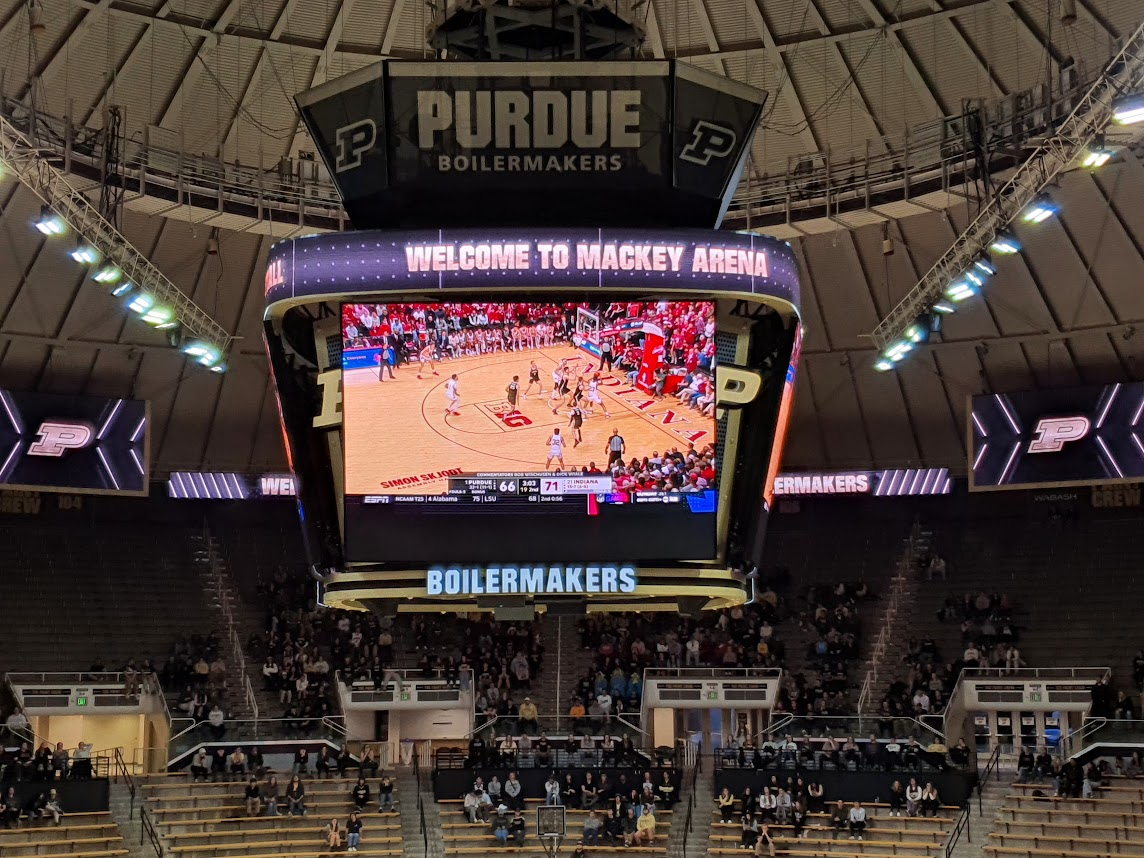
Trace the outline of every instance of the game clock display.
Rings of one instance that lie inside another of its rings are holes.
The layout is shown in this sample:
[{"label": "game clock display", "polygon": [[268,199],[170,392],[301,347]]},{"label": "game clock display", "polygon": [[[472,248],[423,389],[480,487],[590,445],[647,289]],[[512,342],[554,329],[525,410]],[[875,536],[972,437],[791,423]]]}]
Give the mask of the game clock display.
[{"label": "game clock display", "polygon": [[715,412],[715,307],[713,301],[555,302],[343,304],[343,413],[346,559],[406,562],[486,561],[699,560],[714,558],[719,464]]}]

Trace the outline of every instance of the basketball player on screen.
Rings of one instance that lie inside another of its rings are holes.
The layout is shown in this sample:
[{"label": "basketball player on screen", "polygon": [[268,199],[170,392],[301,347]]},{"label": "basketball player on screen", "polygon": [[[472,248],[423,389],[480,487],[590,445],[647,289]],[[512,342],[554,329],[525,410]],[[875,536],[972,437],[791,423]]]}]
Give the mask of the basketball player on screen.
[{"label": "basketball player on screen", "polygon": [[574,403],[570,413],[569,425],[572,430],[572,436],[574,440],[574,448],[579,446],[582,441],[582,437],[581,428],[583,424],[584,414],[578,403]]},{"label": "basketball player on screen", "polygon": [[557,460],[560,469],[565,467],[563,453],[565,442],[565,438],[560,435],[560,428],[555,428],[552,435],[548,440],[549,451],[545,466],[547,471],[553,460]]},{"label": "basketball player on screen", "polygon": [[519,376],[513,375],[512,380],[506,388],[506,395],[510,408],[509,415],[518,414],[517,402],[519,391]]},{"label": "basketball player on screen", "polygon": [[529,371],[529,380],[522,396],[523,399],[527,399],[527,395],[531,391],[531,387],[536,384],[539,394],[543,395],[544,392],[539,370],[535,361],[531,361]]},{"label": "basketball player on screen", "polygon": [[445,416],[454,415],[459,415],[459,396],[457,374],[452,374],[445,384],[445,395],[447,402]]},{"label": "basketball player on screen", "polygon": [[552,372],[553,386],[549,399],[549,407],[554,415],[558,413],[558,409],[563,403],[567,383],[565,377],[565,364],[563,360]]},{"label": "basketball player on screen", "polygon": [[435,355],[435,345],[429,344],[420,350],[419,355],[419,360],[420,364],[417,377],[419,379],[423,378],[422,374],[427,366],[434,376],[439,376],[439,372],[436,371],[433,363],[433,359]]},{"label": "basketball player on screen", "polygon": [[605,418],[610,419],[610,414],[599,390],[600,377],[599,373],[595,373],[589,383],[587,395],[588,409],[588,414],[594,416],[595,412],[595,406],[600,405],[603,409]]}]

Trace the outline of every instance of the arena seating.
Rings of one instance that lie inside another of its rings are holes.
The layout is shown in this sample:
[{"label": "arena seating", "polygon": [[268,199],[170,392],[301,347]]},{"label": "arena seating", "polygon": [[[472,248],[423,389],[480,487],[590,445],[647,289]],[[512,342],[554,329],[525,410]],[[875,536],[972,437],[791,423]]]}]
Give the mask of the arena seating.
[{"label": "arena seating", "polygon": [[105,858],[115,858],[129,854],[123,835],[109,812],[64,813],[59,827],[50,823],[22,821],[21,827],[12,829],[0,828],[0,854],[8,858]]},{"label": "arena seating", "polygon": [[189,528],[149,523],[145,526],[101,522],[99,526],[21,523],[17,525],[0,525],[0,568],[5,569],[5,597],[0,600],[0,624],[5,630],[4,645],[0,650],[0,671],[67,671],[87,669],[97,657],[103,660],[108,670],[117,670],[133,657],[139,665],[145,657],[159,663],[179,636],[210,631],[216,620],[203,599],[201,582],[193,566],[193,532]]},{"label": "arena seating", "polygon": [[[933,817],[890,816],[886,803],[864,803],[867,813],[867,826],[862,840],[851,840],[845,832],[837,832],[831,827],[829,813],[809,813],[803,837],[795,839],[791,825],[770,825],[776,840],[776,852],[781,855],[825,855],[849,858],[856,856],[901,856],[905,858],[928,858],[942,854],[951,829],[961,808],[942,806],[941,816]],[[743,853],[741,842],[741,826],[739,822],[722,823],[718,811],[712,811],[713,819],[707,852],[709,856],[724,856]]]},{"label": "arena seating", "polygon": [[[447,799],[439,801],[439,811],[443,829],[446,855],[472,855],[487,854],[491,848],[497,847],[498,843],[492,832],[491,823],[470,823],[463,810],[461,799]],[[656,835],[654,845],[625,847],[600,845],[595,847],[585,846],[586,850],[595,854],[620,854],[665,855],[673,816],[672,810],[656,808]],[[560,851],[567,854],[573,851],[582,831],[582,825],[589,811],[569,808],[566,812],[567,833]],[[528,827],[523,849],[541,850],[542,846],[535,830],[535,809],[542,799],[525,799],[525,816]]]},{"label": "arena seating", "polygon": [[[142,786],[145,804],[169,854],[189,858],[249,858],[253,856],[288,856],[295,858],[317,858],[330,852],[322,833],[326,824],[334,817],[343,824],[354,806],[348,798],[357,778],[303,779],[306,792],[306,816],[290,816],[285,813],[285,800],[281,799],[278,816],[246,817],[243,795],[244,781],[193,783],[184,774],[150,776]],[[375,802],[362,815],[364,827],[358,854],[365,856],[400,856],[404,854],[399,810],[379,813]],[[281,788],[285,789],[291,775],[287,772],[278,776]],[[376,787],[376,779],[370,778],[371,787]]]},{"label": "arena seating", "polygon": [[1144,855],[1144,782],[1134,779],[1112,777],[1109,785],[1100,789],[1097,797],[1089,799],[1059,798],[1048,795],[1034,795],[1034,789],[1051,794],[1052,785],[1021,783],[1013,784],[985,850],[989,856],[1013,856],[1031,858],[1121,855]]}]

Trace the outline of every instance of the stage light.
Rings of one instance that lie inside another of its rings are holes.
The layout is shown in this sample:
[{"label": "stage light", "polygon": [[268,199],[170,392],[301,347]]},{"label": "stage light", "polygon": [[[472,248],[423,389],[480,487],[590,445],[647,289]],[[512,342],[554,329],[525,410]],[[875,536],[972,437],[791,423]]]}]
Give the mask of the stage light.
[{"label": "stage light", "polygon": [[999,231],[991,244],[991,250],[999,254],[1008,255],[1016,254],[1020,251],[1021,246],[1012,233],[1006,230]]},{"label": "stage light", "polygon": [[1040,193],[1034,200],[1025,211],[1022,215],[1022,219],[1026,222],[1031,223],[1041,223],[1053,216],[1059,211],[1059,207],[1047,193]]},{"label": "stage light", "polygon": [[89,245],[81,243],[70,253],[71,258],[75,261],[82,264],[93,264],[99,261],[99,255],[97,250]]},{"label": "stage light", "polygon": [[970,270],[963,276],[974,286],[979,288],[984,285],[985,279],[980,273],[974,270]]},{"label": "stage light", "polygon": [[1138,123],[1144,121],[1144,92],[1120,97],[1113,101],[1113,118],[1117,123],[1126,125]]},{"label": "stage light", "polygon": [[906,328],[905,333],[906,339],[915,344],[925,342],[928,338],[930,331],[930,324],[928,318],[923,317],[919,317],[919,319]]},{"label": "stage light", "polygon": [[130,293],[135,285],[128,281],[124,281],[124,282],[115,287],[111,292],[111,295],[115,297],[119,297]]},{"label": "stage light", "polygon": [[195,358],[198,363],[204,366],[213,368],[219,361],[221,356],[217,347],[203,342],[196,341],[191,343],[183,348],[184,353]]},{"label": "stage light", "polygon": [[1102,166],[1110,160],[1112,156],[1112,152],[1106,149],[1092,149],[1085,153],[1084,157],[1082,158],[1081,165],[1086,168],[1098,168]]},{"label": "stage light", "polygon": [[965,281],[954,281],[945,291],[945,296],[956,303],[978,294],[978,290],[972,285]]},{"label": "stage light", "polygon": [[41,209],[41,213],[39,217],[35,222],[36,229],[46,236],[60,235],[65,232],[66,226],[61,218],[45,206]]},{"label": "stage light", "polygon": [[908,353],[914,349],[914,344],[908,340],[898,340],[887,347],[883,353],[883,357],[893,363],[899,363]]},{"label": "stage light", "polygon": [[148,293],[140,293],[131,300],[127,305],[128,309],[136,313],[141,315],[149,310],[155,303],[153,298]]},{"label": "stage light", "polygon": [[168,308],[160,306],[154,306],[142,314],[143,321],[161,330],[173,328],[176,323],[173,312]]},{"label": "stage light", "polygon": [[934,313],[941,314],[951,314],[955,312],[956,308],[953,304],[948,301],[943,300],[939,300],[931,308]]},{"label": "stage light", "polygon": [[992,276],[996,274],[996,269],[988,257],[983,257],[974,263],[974,267],[983,274],[988,276]]},{"label": "stage light", "polygon": [[97,270],[92,279],[100,283],[108,284],[117,282],[123,274],[115,265],[106,265]]}]

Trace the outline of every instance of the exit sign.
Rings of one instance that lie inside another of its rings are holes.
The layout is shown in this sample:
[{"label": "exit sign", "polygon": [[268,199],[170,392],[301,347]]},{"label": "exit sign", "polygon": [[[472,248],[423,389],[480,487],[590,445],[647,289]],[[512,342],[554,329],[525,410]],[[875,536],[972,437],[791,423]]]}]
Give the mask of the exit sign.
[{"label": "exit sign", "polygon": [[400,701],[411,701],[412,697],[412,692],[400,692]]},{"label": "exit sign", "polygon": [[1029,692],[1028,698],[1029,698],[1028,702],[1035,703],[1042,703],[1042,692],[1035,691],[1033,692]]},{"label": "exit sign", "polygon": [[717,690],[709,690],[707,693],[707,699],[713,701],[718,700],[719,694]]},{"label": "exit sign", "polygon": [[88,704],[88,699],[85,695],[76,697],[75,705],[78,707],[86,707]]}]

